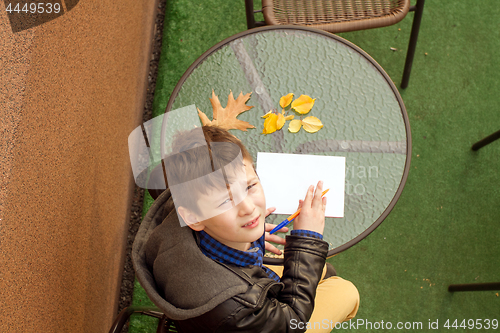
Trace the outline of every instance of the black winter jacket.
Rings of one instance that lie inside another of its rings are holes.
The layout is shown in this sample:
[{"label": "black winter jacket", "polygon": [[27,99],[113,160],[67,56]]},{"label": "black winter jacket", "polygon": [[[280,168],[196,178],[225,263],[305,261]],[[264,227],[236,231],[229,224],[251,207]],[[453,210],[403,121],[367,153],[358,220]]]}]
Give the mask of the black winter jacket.
[{"label": "black winter jacket", "polygon": [[219,263],[207,257],[201,252],[196,235],[189,227],[181,227],[168,188],[154,203],[142,223],[133,247],[133,261],[138,279],[152,301],[170,318],[174,320],[180,332],[252,332],[303,332],[302,325],[291,325],[292,318],[294,323],[308,321],[314,308],[314,300],[328,250],[328,244],[324,241],[307,237],[295,236],[287,236],[284,254],[284,269],[281,283],[269,278],[263,269],[257,266],[241,267]]}]

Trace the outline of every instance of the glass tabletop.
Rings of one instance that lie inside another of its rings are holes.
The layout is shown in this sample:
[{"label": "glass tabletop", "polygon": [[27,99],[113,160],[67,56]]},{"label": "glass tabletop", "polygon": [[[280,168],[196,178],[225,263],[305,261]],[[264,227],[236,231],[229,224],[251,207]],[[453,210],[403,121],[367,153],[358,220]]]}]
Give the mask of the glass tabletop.
[{"label": "glass tabletop", "polygon": [[[241,93],[253,93],[246,104],[255,107],[237,117],[257,127],[247,131],[229,130],[244,143],[255,161],[258,152],[267,152],[340,156],[346,157],[345,203],[343,218],[327,218],[323,237],[330,245],[329,256],[342,251],[363,239],[381,223],[395,204],[404,186],[409,168],[411,152],[411,137],[408,119],[403,102],[394,84],[384,71],[369,55],[353,44],[335,35],[314,29],[294,26],[273,26],[249,30],[224,40],[206,52],[188,69],[175,88],[167,106],[166,112],[194,104],[212,120],[212,109],[210,100],[213,90],[224,107],[227,103],[228,95],[232,90],[235,98]],[[282,130],[266,135],[262,134],[264,120],[261,116],[274,109],[282,110],[279,104],[280,97],[292,92],[297,96],[304,94],[317,99],[310,114],[322,120],[324,127],[316,133],[308,133],[302,129],[297,133],[290,133],[285,125]],[[266,221],[277,224],[288,216],[271,214]]]}]

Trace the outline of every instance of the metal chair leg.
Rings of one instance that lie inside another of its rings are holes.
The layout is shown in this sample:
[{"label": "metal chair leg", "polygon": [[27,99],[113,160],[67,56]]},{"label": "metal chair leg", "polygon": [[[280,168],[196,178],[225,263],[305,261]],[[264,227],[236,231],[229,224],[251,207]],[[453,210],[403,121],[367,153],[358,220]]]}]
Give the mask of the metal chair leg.
[{"label": "metal chair leg", "polygon": [[500,290],[500,282],[495,282],[497,283],[483,283],[461,284],[457,284],[449,285],[448,290],[449,292],[466,291],[483,291],[496,290]]},{"label": "metal chair leg", "polygon": [[166,316],[161,312],[160,312],[158,308],[154,307],[134,306],[129,306],[121,311],[115,320],[109,332],[110,333],[119,333],[122,329],[125,324],[129,319],[131,315],[135,313],[139,313],[150,316],[155,317],[160,319]]},{"label": "metal chair leg", "polygon": [[500,138],[500,130],[479,141],[474,144],[473,143],[472,150],[476,151],[481,148],[490,143]]},{"label": "metal chair leg", "polygon": [[166,326],[167,318],[164,316],[161,317],[158,324],[156,333],[168,333],[168,328]]},{"label": "metal chair leg", "polygon": [[408,85],[413,61],[421,22],[425,0],[417,0],[416,6],[410,8],[410,10],[414,11],[414,17],[413,22],[407,54],[405,64],[401,86],[404,90]]},{"label": "metal chair leg", "polygon": [[247,28],[250,29],[254,28],[255,26],[255,22],[253,0],[245,0],[245,6],[247,22]]}]

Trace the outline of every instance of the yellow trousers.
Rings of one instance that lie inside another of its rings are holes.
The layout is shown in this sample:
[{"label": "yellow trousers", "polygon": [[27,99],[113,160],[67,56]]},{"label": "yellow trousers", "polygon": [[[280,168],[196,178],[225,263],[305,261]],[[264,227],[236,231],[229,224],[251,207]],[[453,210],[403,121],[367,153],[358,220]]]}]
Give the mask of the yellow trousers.
[{"label": "yellow trousers", "polygon": [[[357,289],[352,283],[337,276],[333,276],[327,279],[322,280],[326,273],[326,264],[323,269],[322,276],[317,288],[315,300],[315,306],[311,317],[308,323],[290,323],[292,328],[299,326],[307,329],[306,333],[329,333],[334,328],[336,323],[340,323],[354,318],[359,308],[359,294]],[[281,277],[283,270],[283,266],[265,265]]]}]

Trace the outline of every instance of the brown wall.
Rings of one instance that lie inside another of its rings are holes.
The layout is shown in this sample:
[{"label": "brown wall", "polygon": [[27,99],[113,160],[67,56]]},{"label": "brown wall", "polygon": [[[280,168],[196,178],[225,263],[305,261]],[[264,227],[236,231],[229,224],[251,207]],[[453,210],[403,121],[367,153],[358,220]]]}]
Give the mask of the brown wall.
[{"label": "brown wall", "polygon": [[156,5],[156,1],[120,0],[80,0],[77,6],[59,18],[30,29],[13,33],[6,15],[4,1],[0,2],[0,332],[108,332],[117,309],[129,207],[133,184],[127,144],[128,135],[141,122]]}]

